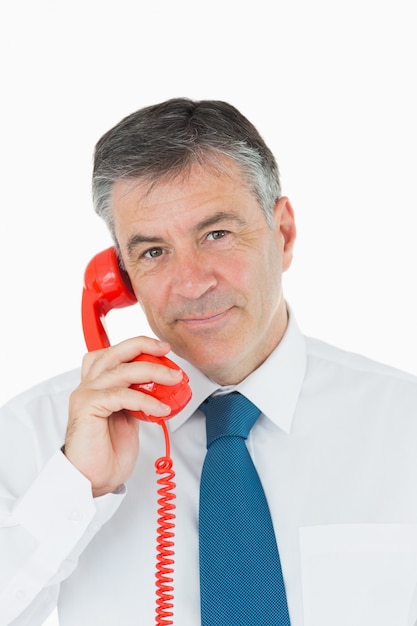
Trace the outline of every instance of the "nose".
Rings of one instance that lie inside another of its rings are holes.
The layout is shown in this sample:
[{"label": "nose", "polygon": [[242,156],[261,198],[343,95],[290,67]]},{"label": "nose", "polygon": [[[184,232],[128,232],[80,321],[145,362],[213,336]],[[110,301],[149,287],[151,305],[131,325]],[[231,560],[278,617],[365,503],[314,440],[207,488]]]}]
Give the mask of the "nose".
[{"label": "nose", "polygon": [[177,254],[172,267],[172,289],[174,294],[185,298],[194,300],[199,298],[205,293],[214,288],[217,284],[217,280],[211,264],[207,260],[197,253]]}]

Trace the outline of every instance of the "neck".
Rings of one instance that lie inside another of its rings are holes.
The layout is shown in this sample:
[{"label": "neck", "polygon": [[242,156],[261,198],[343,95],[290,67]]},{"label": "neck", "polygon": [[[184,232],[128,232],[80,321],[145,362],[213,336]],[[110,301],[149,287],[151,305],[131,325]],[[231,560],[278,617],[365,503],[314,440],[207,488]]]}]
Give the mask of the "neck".
[{"label": "neck", "polygon": [[[201,371],[214,382],[222,386],[232,386],[240,383],[263,364],[279,344],[284,336],[288,323],[288,313],[286,307],[284,313],[280,318],[275,328],[275,333],[271,327],[264,334],[261,341],[257,345],[249,354],[242,353],[241,358],[229,359],[225,359],[224,363],[219,363],[214,367],[209,366]],[[245,345],[245,338],[242,337],[241,345]]]}]

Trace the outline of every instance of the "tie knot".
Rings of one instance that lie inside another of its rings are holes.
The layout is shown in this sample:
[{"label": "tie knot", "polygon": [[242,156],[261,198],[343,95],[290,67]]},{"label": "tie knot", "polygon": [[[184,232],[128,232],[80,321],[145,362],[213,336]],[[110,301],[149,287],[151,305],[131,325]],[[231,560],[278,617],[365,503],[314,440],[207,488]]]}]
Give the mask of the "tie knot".
[{"label": "tie knot", "polygon": [[207,446],[208,448],[215,439],[227,436],[237,436],[246,439],[251,429],[261,412],[253,403],[244,396],[238,392],[233,392],[228,394],[215,396],[211,396],[198,407],[206,416]]}]

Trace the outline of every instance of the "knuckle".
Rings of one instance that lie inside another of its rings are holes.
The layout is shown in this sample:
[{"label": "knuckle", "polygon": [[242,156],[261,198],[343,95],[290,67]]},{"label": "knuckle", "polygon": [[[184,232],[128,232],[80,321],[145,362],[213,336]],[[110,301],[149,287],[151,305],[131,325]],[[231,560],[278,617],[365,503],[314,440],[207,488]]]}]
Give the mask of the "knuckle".
[{"label": "knuckle", "polygon": [[81,370],[83,378],[87,377],[91,372],[94,365],[96,365],[102,356],[103,353],[102,349],[98,351],[88,352],[83,356],[82,361]]}]

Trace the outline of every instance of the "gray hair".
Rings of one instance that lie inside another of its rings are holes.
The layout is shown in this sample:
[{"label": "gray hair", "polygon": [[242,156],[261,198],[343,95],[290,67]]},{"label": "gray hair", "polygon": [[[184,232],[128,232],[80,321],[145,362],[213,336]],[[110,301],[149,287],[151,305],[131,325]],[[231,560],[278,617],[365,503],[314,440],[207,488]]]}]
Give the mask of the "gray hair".
[{"label": "gray hair", "polygon": [[278,166],[274,157],[255,127],[233,106],[223,101],[207,100],[194,101],[186,98],[175,98],[139,110],[124,118],[98,141],[95,148],[92,185],[94,210],[104,219],[117,245],[114,230],[111,202],[111,192],[113,183],[120,180],[143,179],[152,184],[186,174],[194,163],[199,163],[211,168],[218,173],[228,173],[224,157],[228,157],[237,165],[249,189],[257,199],[269,226],[273,226],[273,209],[281,194]]}]

